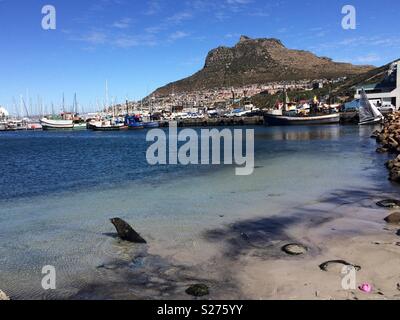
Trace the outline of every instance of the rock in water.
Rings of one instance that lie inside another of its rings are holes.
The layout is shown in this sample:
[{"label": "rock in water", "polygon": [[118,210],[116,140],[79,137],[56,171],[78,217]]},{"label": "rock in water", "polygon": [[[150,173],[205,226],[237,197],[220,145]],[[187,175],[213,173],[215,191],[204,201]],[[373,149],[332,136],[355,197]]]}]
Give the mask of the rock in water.
[{"label": "rock in water", "polygon": [[0,299],[1,301],[10,300],[10,299],[4,292],[0,290]]},{"label": "rock in water", "polygon": [[383,200],[376,203],[378,206],[386,208],[400,208],[400,202],[399,200],[389,199],[385,199],[387,200]]},{"label": "rock in water", "polygon": [[289,244],[282,247],[282,251],[290,255],[300,255],[305,254],[308,250],[308,248],[301,244]]},{"label": "rock in water", "polygon": [[387,223],[394,224],[400,224],[400,212],[394,212],[384,219]]},{"label": "rock in water", "polygon": [[187,294],[192,296],[199,297],[207,295],[209,295],[209,287],[203,284],[196,284],[191,286],[186,290],[186,292]]},{"label": "rock in water", "polygon": [[330,271],[331,267],[339,265],[346,266],[350,266],[354,267],[357,271],[361,270],[361,267],[347,262],[343,260],[331,260],[333,261],[328,261],[320,265],[319,268],[323,271]]},{"label": "rock in water", "polygon": [[115,227],[118,233],[118,236],[123,240],[135,243],[147,243],[128,223],[123,220],[119,218],[110,219],[111,222]]}]

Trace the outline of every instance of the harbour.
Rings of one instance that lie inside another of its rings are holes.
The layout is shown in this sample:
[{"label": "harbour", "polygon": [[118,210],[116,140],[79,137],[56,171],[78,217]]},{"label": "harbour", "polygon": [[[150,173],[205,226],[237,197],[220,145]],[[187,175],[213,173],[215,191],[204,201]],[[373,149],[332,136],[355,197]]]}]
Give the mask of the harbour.
[{"label": "harbour", "polygon": [[[140,1],[109,0],[80,2],[56,1],[50,4],[0,0],[2,51],[0,93],[0,304],[16,310],[14,301],[134,301],[133,308],[108,308],[110,312],[121,311],[146,318],[217,316],[250,317],[272,311],[265,301],[319,301],[400,300],[400,72],[399,3],[395,1],[343,3],[339,1],[279,1],[275,4],[260,0]],[[300,315],[298,303],[292,309],[277,305],[280,317],[291,310]]]}]

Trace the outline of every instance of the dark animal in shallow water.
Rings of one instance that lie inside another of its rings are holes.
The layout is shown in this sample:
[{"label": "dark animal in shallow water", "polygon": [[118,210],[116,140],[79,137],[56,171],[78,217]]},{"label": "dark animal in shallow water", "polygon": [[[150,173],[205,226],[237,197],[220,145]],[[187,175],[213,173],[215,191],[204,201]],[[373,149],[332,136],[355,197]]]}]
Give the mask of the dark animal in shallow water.
[{"label": "dark animal in shallow water", "polygon": [[387,200],[383,200],[376,203],[378,206],[386,208],[399,208],[400,206],[400,202],[399,200],[389,199],[385,199]]},{"label": "dark animal in shallow water", "polygon": [[123,220],[119,218],[110,219],[111,222],[115,227],[117,231],[119,237],[123,240],[135,243],[147,243],[128,223]]},{"label": "dark animal in shallow water", "polygon": [[329,271],[329,266],[337,264],[340,264],[346,266],[350,266],[354,267],[357,271],[361,270],[361,267],[356,265],[354,265],[343,260],[331,260],[333,261],[328,261],[320,265],[319,268],[323,271]]}]

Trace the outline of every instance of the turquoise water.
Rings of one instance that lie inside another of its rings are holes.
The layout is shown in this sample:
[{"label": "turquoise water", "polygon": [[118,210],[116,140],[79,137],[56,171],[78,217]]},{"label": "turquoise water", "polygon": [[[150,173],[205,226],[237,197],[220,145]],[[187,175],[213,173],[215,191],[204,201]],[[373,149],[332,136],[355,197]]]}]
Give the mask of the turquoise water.
[{"label": "turquoise water", "polygon": [[[25,132],[0,134],[1,166],[0,191],[0,288],[16,298],[68,297],[83,286],[99,279],[96,267],[121,256],[128,259],[132,253],[129,248],[120,245],[108,234],[115,231],[107,219],[117,216],[126,219],[148,240],[150,249],[158,254],[176,252],[194,243],[205,231],[240,220],[260,216],[272,216],[291,208],[313,202],[321,196],[340,190],[358,190],[367,186],[387,190],[393,188],[386,178],[387,174],[384,164],[386,157],[375,153],[375,142],[369,137],[373,129],[337,125],[320,127],[255,127],[255,146],[256,168],[252,176],[236,177],[233,166],[149,166],[145,158],[146,148],[145,131],[125,132]],[[41,287],[41,267],[52,264],[57,269],[57,291],[45,293]]]}]

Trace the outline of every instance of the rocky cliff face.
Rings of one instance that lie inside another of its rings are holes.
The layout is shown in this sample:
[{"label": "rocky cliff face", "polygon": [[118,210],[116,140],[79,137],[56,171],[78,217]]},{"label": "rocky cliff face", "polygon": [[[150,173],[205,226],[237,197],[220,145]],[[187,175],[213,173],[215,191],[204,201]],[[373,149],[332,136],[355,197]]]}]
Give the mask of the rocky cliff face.
[{"label": "rocky cliff face", "polygon": [[369,66],[357,66],[350,64],[333,62],[330,58],[316,56],[310,52],[299,50],[292,50],[285,47],[279,39],[252,39],[243,35],[234,47],[219,47],[210,51],[207,56],[203,69],[190,77],[170,84],[157,90],[155,94],[160,96],[169,94],[173,92],[191,91],[224,87],[267,83],[272,81],[299,80],[307,79],[334,78],[357,75],[367,72],[373,68]]}]

